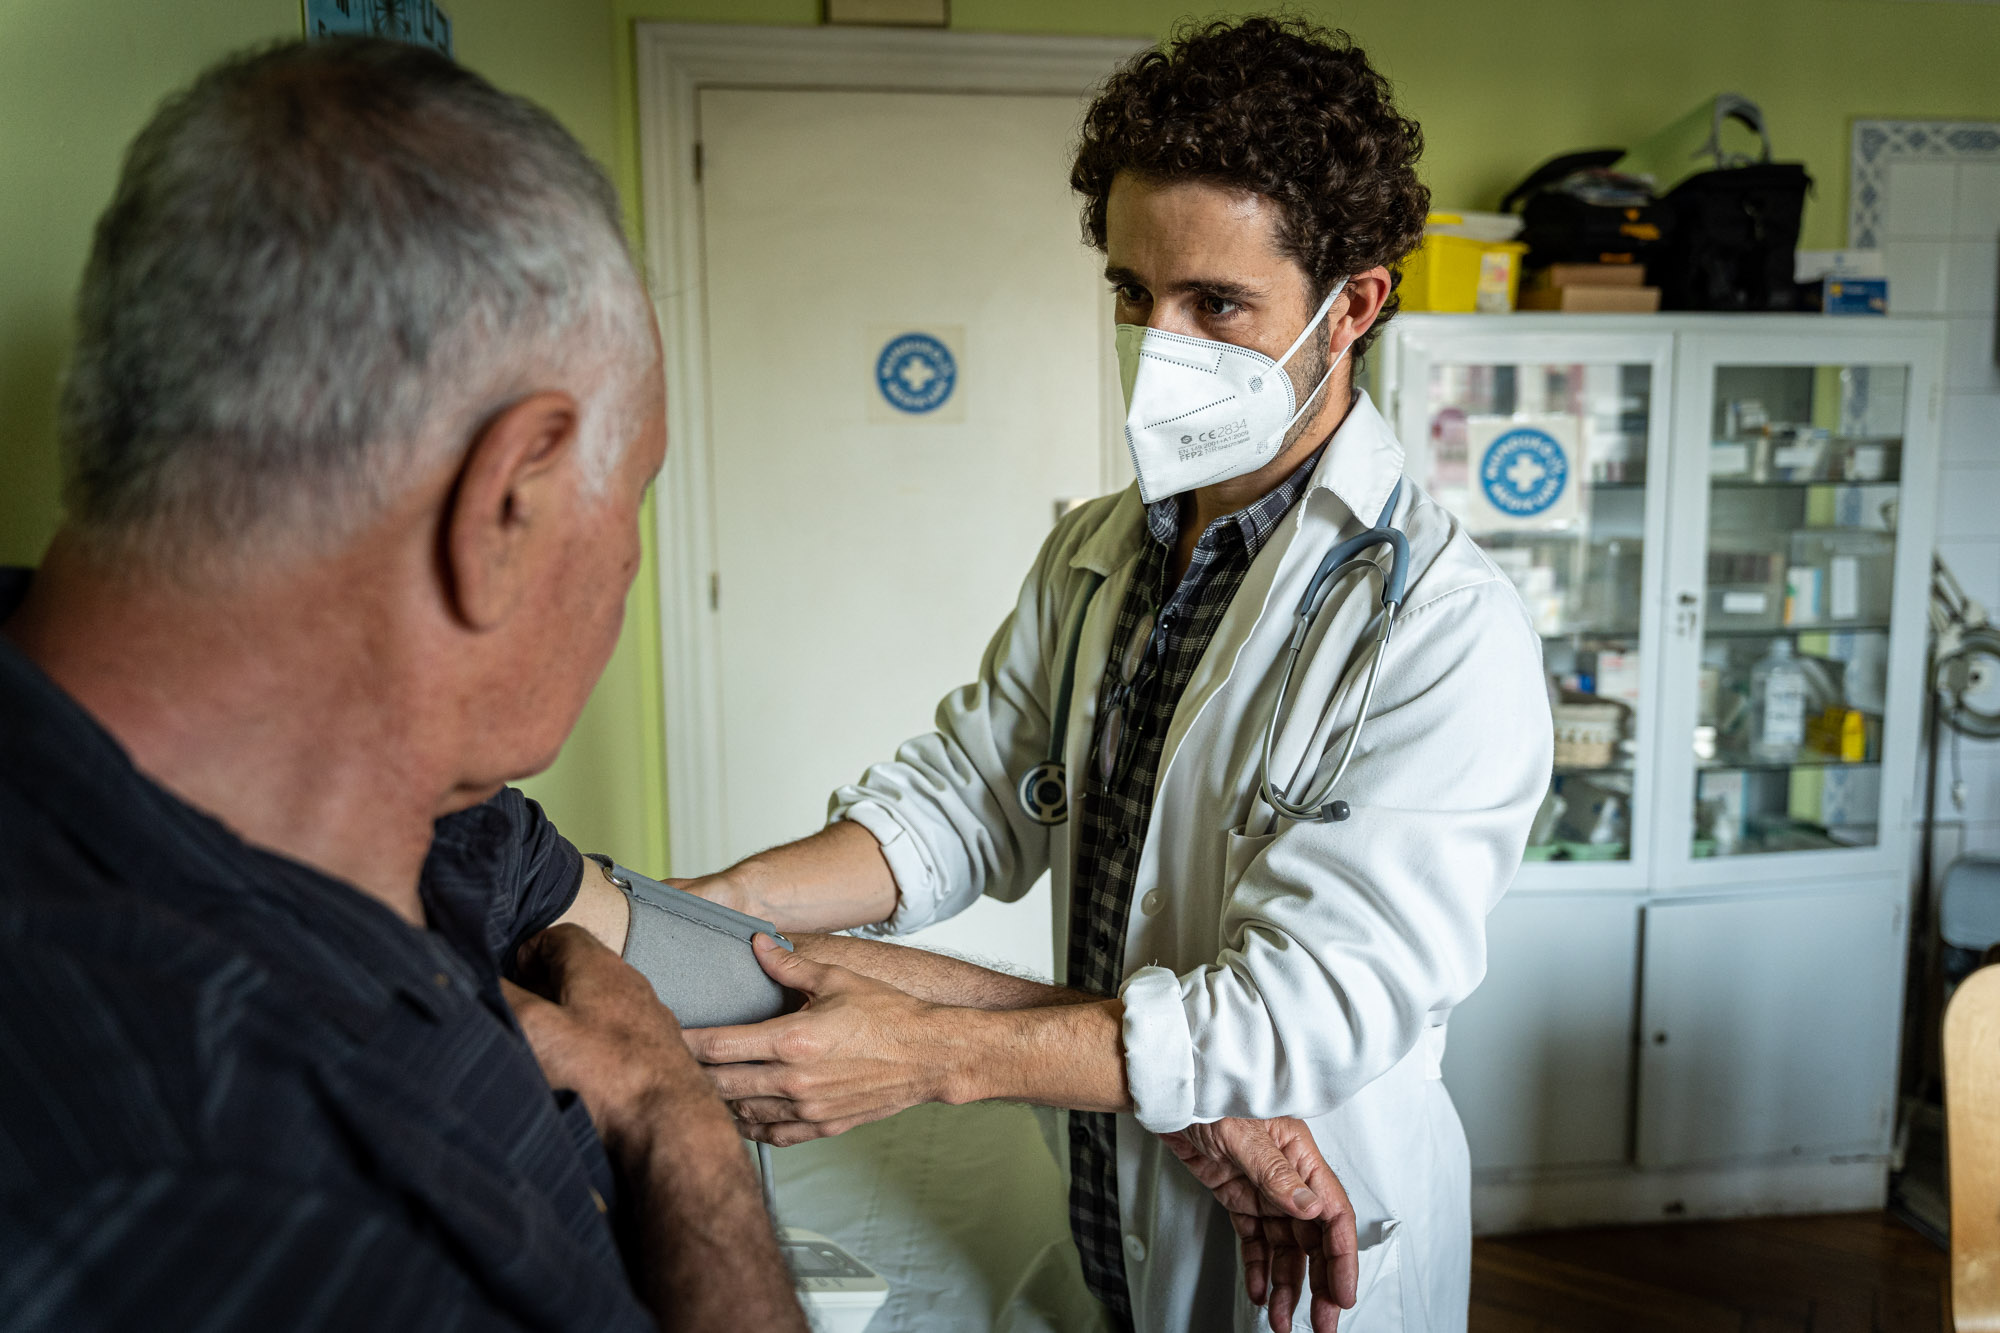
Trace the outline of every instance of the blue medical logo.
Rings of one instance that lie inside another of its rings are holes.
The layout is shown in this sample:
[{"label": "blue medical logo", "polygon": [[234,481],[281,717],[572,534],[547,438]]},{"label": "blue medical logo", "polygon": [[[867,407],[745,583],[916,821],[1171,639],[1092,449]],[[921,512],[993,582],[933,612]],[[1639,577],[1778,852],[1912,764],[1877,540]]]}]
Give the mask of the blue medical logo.
[{"label": "blue medical logo", "polygon": [[881,353],[876,364],[876,379],[882,396],[895,408],[906,413],[919,414],[936,410],[948,400],[955,387],[957,372],[955,360],[946,346],[937,338],[921,333],[907,333],[890,340]]},{"label": "blue medical logo", "polygon": [[1502,433],[1486,450],[1479,468],[1480,485],[1489,501],[1501,512],[1514,517],[1532,517],[1549,509],[1561,497],[1567,482],[1569,467],[1562,445],[1546,431],[1525,427]]},{"label": "blue medical logo", "polygon": [[431,47],[449,58],[453,53],[452,23],[448,15],[432,0],[305,0],[305,31],[309,41],[349,35],[371,35]]}]

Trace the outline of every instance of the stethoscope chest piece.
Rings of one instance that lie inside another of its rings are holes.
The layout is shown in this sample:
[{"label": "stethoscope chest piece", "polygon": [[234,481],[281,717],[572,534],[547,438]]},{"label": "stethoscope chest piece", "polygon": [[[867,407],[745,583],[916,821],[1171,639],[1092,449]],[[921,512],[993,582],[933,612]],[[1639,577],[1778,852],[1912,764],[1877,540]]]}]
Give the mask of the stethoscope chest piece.
[{"label": "stethoscope chest piece", "polygon": [[1019,802],[1024,813],[1039,825],[1052,826],[1064,823],[1068,815],[1068,797],[1065,765],[1061,760],[1053,759],[1038,763],[1023,775],[1018,785]]}]

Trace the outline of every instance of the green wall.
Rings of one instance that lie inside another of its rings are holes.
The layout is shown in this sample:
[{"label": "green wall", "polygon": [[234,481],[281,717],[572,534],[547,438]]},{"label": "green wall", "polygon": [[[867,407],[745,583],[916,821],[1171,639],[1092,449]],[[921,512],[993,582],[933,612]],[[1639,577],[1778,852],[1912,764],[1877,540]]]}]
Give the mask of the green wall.
[{"label": "green wall", "polygon": [[[0,0],[0,365],[0,563],[34,563],[59,519],[53,416],[55,385],[68,337],[70,303],[96,215],[109,198],[122,151],[162,96],[190,80],[205,64],[243,46],[301,33],[299,0]],[[579,844],[611,850],[642,869],[665,867],[665,832],[655,571],[649,562],[634,587],[626,633],[576,732],[554,769],[527,784]],[[499,83],[545,103],[601,160],[613,161],[621,132],[613,68],[616,37],[607,0],[444,0],[455,21],[458,56]]]},{"label": "green wall", "polygon": [[[1261,5],[1203,6],[1193,0],[950,0],[953,28],[971,31],[1161,36],[1184,16],[1283,10],[1345,28],[1395,83],[1404,108],[1423,124],[1429,145],[1424,172],[1440,207],[1487,208],[1540,161],[1573,148],[1636,145],[1718,91],[1739,91],[1763,105],[1779,157],[1806,162],[1817,183],[1802,244],[1819,249],[1844,245],[1849,132],[1854,117],[2000,118],[2000,6],[1918,0],[1641,0],[1524,0],[1505,6],[1481,0],[1290,0]],[[631,21],[816,23],[818,0],[611,0],[620,27],[620,168],[624,182],[636,181],[635,103],[631,93]]]},{"label": "green wall", "polygon": [[[1504,8],[1478,0],[1349,0],[1341,5],[1295,1],[1286,7],[1347,27],[1396,83],[1406,108],[1424,123],[1430,147],[1425,169],[1439,206],[1491,207],[1506,188],[1545,157],[1576,147],[1638,143],[1716,91],[1739,91],[1764,104],[1781,157],[1805,160],[1818,182],[1803,242],[1813,248],[1843,244],[1849,125],[1858,115],[2000,119],[2000,6],[1899,0],[1693,0],[1615,5],[1598,0],[1531,0]],[[72,294],[93,219],[108,196],[121,149],[160,97],[227,50],[300,31],[296,0],[0,0],[0,527],[0,562],[33,561],[57,521],[52,405]],[[443,0],[455,21],[460,57],[505,86],[547,103],[615,171],[637,231],[638,138],[632,55],[634,20],[814,24],[820,0]],[[656,574],[650,562],[634,589],[626,636],[557,767],[530,785],[572,837],[658,871],[666,861]],[[1182,0],[952,0],[953,27],[965,30],[1158,36],[1193,7]]]}]

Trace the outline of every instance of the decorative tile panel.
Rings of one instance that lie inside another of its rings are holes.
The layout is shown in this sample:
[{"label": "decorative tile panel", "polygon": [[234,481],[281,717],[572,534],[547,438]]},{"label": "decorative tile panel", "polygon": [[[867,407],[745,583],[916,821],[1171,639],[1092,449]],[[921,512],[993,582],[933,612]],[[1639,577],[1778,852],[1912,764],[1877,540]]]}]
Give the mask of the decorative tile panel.
[{"label": "decorative tile panel", "polygon": [[1853,127],[1851,158],[1848,249],[1877,249],[1882,241],[1888,165],[1892,162],[1931,161],[1942,163],[1981,162],[2000,163],[2000,123],[1923,120],[1855,120]]}]

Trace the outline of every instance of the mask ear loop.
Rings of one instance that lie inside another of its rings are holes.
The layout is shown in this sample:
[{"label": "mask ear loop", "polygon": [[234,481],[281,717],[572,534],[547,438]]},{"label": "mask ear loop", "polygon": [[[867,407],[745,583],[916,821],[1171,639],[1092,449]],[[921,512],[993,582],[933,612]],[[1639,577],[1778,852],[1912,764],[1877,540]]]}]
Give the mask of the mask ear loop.
[{"label": "mask ear loop", "polygon": [[[1284,367],[1329,313],[1333,303],[1345,289],[1349,279],[1341,278],[1296,340],[1274,364],[1275,369]],[[1277,434],[1281,437],[1290,431],[1312,406],[1328,383],[1349,349],[1345,346],[1333,359],[1321,379]]]},{"label": "mask ear loop", "polygon": [[1274,364],[1278,366],[1284,366],[1296,353],[1329,312],[1333,303],[1345,289],[1349,279],[1344,278],[1339,280],[1323,301],[1315,314],[1308,322],[1296,340],[1277,360]]}]

